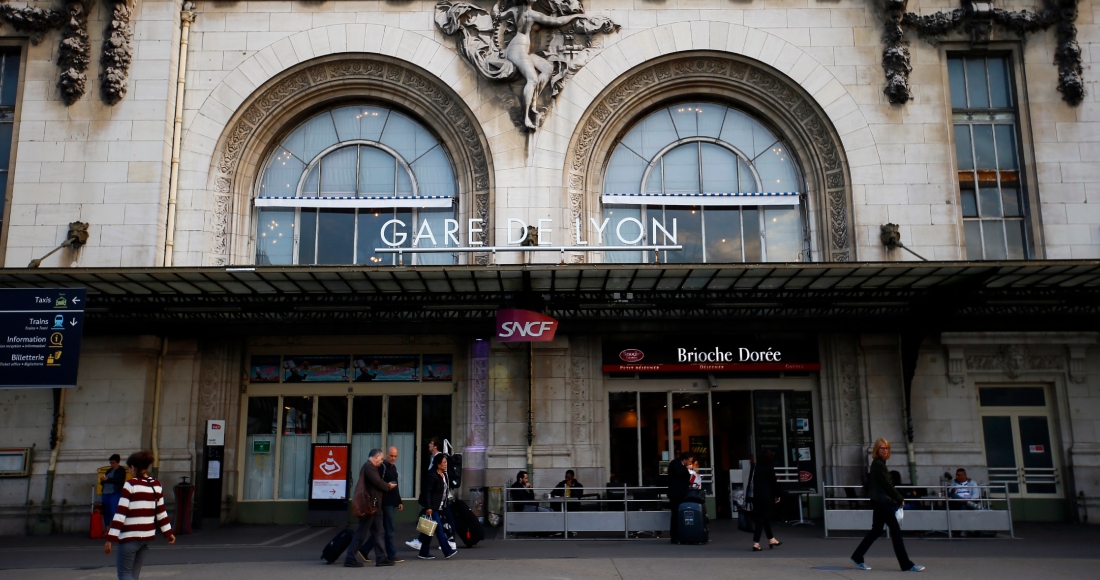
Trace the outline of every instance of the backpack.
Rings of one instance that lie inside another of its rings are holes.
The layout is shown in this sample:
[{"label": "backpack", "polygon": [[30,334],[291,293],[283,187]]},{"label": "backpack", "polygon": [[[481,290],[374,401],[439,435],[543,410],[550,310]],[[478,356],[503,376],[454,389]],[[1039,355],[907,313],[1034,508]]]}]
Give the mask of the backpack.
[{"label": "backpack", "polygon": [[453,448],[449,441],[444,439],[444,447],[441,451],[446,455],[448,462],[447,475],[449,487],[453,490],[459,490],[461,483],[462,461],[462,453],[453,453]]}]

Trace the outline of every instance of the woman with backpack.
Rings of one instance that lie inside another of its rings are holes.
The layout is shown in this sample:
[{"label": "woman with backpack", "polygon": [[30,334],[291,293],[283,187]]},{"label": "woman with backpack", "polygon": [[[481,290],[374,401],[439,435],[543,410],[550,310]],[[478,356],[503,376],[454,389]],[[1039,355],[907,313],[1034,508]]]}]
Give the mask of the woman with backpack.
[{"label": "woman with backpack", "polygon": [[896,511],[904,505],[904,498],[895,487],[886,463],[891,455],[890,443],[881,437],[874,444],[872,453],[873,461],[868,476],[868,493],[873,512],[873,522],[870,530],[851,557],[852,562],[861,570],[872,570],[864,561],[864,556],[871,546],[882,534],[884,526],[889,528],[894,551],[902,571],[920,572],[926,568],[912,562],[908,557],[903,541],[900,526],[896,517]]},{"label": "woman with backpack", "polygon": [[[449,487],[447,475],[447,454],[439,453],[433,457],[431,469],[425,475],[419,500],[420,505],[425,508],[425,517],[436,524],[434,535],[439,541],[445,556],[448,560],[457,554],[457,550],[449,545],[446,534],[443,529],[443,516],[446,512],[449,493]],[[419,559],[435,559],[429,551],[432,536],[421,532],[419,539]]]},{"label": "woman with backpack", "polygon": [[119,544],[116,565],[119,580],[138,580],[149,542],[154,540],[157,528],[167,537],[169,545],[176,542],[166,511],[162,487],[159,481],[149,476],[147,471],[154,459],[150,451],[140,451],[131,454],[126,463],[133,470],[135,477],[125,482],[104,548],[105,554],[111,554],[113,542]]}]

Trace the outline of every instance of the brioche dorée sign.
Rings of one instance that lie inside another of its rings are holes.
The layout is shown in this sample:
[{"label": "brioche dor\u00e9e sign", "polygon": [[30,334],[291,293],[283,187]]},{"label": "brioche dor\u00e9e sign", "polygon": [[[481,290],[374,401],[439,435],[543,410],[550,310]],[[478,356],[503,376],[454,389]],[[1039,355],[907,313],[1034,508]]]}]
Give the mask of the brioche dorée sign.
[{"label": "brioche dor\u00e9e sign", "polygon": [[517,309],[499,309],[496,315],[496,339],[501,342],[532,342],[553,341],[559,323],[551,317],[532,311]]},{"label": "brioche dor\u00e9e sign", "polygon": [[812,341],[774,340],[750,336],[725,336],[707,340],[690,337],[672,337],[662,342],[630,342],[614,341],[604,342],[602,372],[683,372],[776,371],[812,371],[820,369],[815,345]]}]

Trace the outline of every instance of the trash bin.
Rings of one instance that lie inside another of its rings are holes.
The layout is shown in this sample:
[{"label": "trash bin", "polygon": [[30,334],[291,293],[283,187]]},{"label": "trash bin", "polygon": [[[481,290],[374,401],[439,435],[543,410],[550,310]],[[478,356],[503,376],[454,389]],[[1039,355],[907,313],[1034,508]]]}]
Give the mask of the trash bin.
[{"label": "trash bin", "polygon": [[503,487],[488,487],[487,506],[488,510],[487,522],[489,526],[496,527],[500,525],[502,520],[502,515],[504,510],[503,491]]},{"label": "trash bin", "polygon": [[488,488],[486,487],[469,487],[470,497],[470,508],[474,516],[483,524],[485,523],[485,498]]},{"label": "trash bin", "polygon": [[191,534],[192,508],[195,490],[195,487],[186,480],[189,479],[185,476],[181,478],[181,483],[174,486],[174,490],[176,502],[176,512],[173,530],[176,535],[187,534]]}]

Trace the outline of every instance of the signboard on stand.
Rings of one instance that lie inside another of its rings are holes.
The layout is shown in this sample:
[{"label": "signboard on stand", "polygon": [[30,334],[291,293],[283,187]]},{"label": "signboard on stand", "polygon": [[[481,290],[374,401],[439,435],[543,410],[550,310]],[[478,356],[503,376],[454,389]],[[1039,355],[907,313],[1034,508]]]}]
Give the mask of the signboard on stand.
[{"label": "signboard on stand", "polygon": [[353,470],[350,465],[350,445],[345,443],[314,443],[312,447],[310,466],[310,477],[308,505],[308,518],[310,525],[342,525],[346,522],[351,479],[358,475],[358,470]]},{"label": "signboard on stand", "polygon": [[0,388],[72,387],[76,385],[85,303],[85,288],[56,288],[52,289],[0,289]]}]

